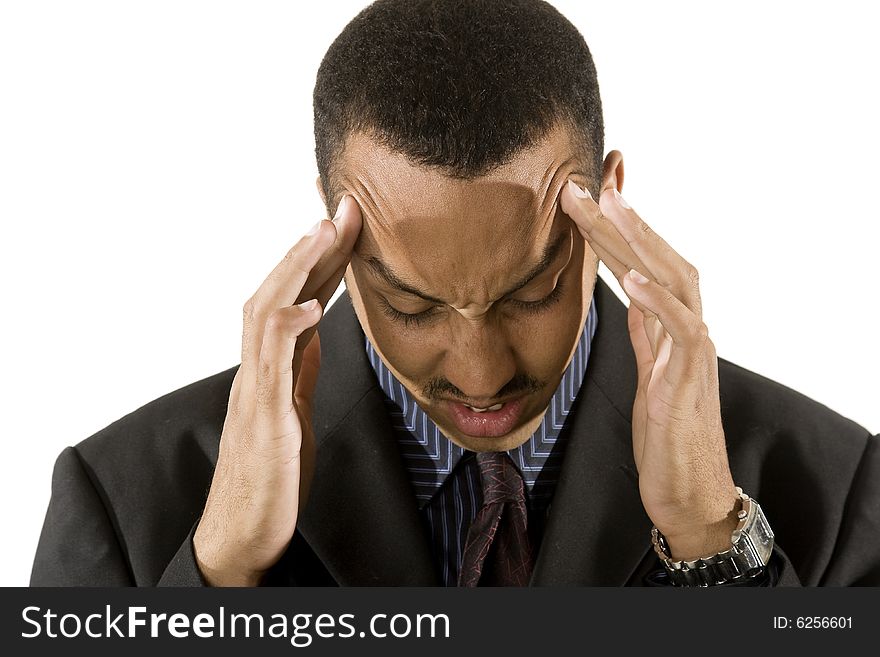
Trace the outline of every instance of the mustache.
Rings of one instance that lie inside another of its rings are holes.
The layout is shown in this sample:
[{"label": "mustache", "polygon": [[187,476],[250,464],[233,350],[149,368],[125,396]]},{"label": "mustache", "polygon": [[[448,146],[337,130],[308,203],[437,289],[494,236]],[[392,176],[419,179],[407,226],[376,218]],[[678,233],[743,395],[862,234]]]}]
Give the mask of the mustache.
[{"label": "mustache", "polygon": [[[509,396],[515,396],[521,393],[527,394],[537,392],[545,387],[545,383],[526,373],[518,373],[495,394],[493,398],[505,398]],[[422,393],[428,399],[435,401],[451,397],[462,401],[466,401],[471,398],[463,392],[443,376],[430,380],[423,386]]]}]

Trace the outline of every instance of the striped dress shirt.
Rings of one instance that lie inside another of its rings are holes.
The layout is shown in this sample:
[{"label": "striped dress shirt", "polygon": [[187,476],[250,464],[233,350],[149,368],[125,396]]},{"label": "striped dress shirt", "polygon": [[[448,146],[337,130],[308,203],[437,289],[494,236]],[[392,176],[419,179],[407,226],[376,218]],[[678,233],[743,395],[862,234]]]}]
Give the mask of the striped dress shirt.
[{"label": "striped dress shirt", "polygon": [[[482,493],[479,470],[473,452],[464,449],[449,440],[419,406],[412,395],[391,372],[365,336],[365,346],[369,360],[384,392],[393,430],[412,484],[431,547],[435,565],[442,582],[447,586],[456,586],[468,528],[482,505]],[[529,529],[534,545],[539,545],[563,457],[564,443],[560,436],[572,404],[581,387],[598,318],[593,299],[576,348],[538,428],[530,438],[518,447],[507,452],[521,472],[525,483],[529,517]]]}]

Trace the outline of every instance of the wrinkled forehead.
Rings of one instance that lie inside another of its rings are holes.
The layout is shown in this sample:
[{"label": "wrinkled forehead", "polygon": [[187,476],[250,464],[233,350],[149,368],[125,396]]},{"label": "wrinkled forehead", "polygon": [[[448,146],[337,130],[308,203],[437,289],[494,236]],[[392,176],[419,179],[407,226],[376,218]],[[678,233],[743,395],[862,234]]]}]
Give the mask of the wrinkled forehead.
[{"label": "wrinkled forehead", "polygon": [[568,221],[558,206],[559,191],[570,176],[579,172],[580,162],[571,155],[566,140],[549,139],[521,153],[509,163],[482,177],[466,180],[452,178],[435,169],[414,164],[404,156],[387,150],[362,135],[351,139],[347,147],[339,183],[360,205],[364,219],[362,232],[354,253],[362,258],[377,257],[410,278],[451,288],[467,287],[469,282],[482,286],[487,294],[539,258],[549,241],[565,229]]}]

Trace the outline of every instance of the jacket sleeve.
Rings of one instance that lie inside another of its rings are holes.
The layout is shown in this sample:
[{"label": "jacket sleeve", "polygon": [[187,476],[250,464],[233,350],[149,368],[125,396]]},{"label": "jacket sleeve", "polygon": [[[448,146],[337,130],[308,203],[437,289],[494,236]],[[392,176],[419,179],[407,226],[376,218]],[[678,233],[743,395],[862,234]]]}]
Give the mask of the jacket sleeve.
[{"label": "jacket sleeve", "polygon": [[37,549],[30,580],[31,586],[133,586],[134,581],[116,530],[104,502],[84,466],[75,448],[67,447],[56,460],[52,480],[52,493]]},{"label": "jacket sleeve", "polygon": [[[837,535],[831,558],[820,579],[818,586],[850,587],[855,586],[880,586],[880,434],[867,437],[866,445],[847,494],[841,523]],[[728,585],[763,586],[803,586],[793,565],[780,547],[776,544],[766,573],[751,582],[733,583]],[[645,577],[645,584],[651,586],[670,585],[664,571],[658,570]]]},{"label": "jacket sleeve", "polygon": [[[38,545],[30,579],[31,586],[97,586],[120,587],[137,585],[115,517],[99,483],[74,447],[67,447],[56,460],[52,481],[52,493]],[[197,566],[192,546],[192,538],[197,521],[159,579],[158,586],[201,586],[205,585]]]},{"label": "jacket sleeve", "polygon": [[[860,461],[856,469],[847,495],[842,518],[832,556],[818,584],[820,586],[880,586],[880,435],[869,436]],[[764,586],[803,586],[792,564],[782,550],[776,545],[770,562],[776,561],[776,571]]]},{"label": "jacket sleeve", "polygon": [[207,585],[198,567],[195,557],[193,545],[193,537],[199,521],[197,520],[162,575],[157,586],[196,587]]},{"label": "jacket sleeve", "polygon": [[[842,518],[831,558],[817,586],[880,586],[880,435],[868,436],[865,448],[856,470],[846,498]],[[803,585],[792,563],[778,545],[773,548],[768,576],[758,586],[785,586],[798,587]]]},{"label": "jacket sleeve", "polygon": [[880,586],[880,435],[869,436],[846,499],[843,516],[832,555],[820,581],[820,586]]}]

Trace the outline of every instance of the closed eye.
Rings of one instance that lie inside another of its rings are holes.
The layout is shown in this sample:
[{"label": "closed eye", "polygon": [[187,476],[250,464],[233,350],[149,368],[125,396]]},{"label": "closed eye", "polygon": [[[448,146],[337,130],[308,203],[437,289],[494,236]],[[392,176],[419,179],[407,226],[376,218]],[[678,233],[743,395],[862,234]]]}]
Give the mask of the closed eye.
[{"label": "closed eye", "polygon": [[560,277],[555,287],[548,295],[541,299],[534,301],[524,301],[513,298],[507,299],[506,302],[518,310],[533,313],[539,313],[547,309],[559,301],[562,295],[562,278]]},{"label": "closed eye", "polygon": [[[419,327],[424,325],[437,317],[441,309],[438,305],[416,313],[407,313],[394,308],[384,297],[380,296],[380,306],[384,315],[393,321],[401,323],[407,328]],[[561,277],[553,290],[543,298],[535,301],[524,301],[511,298],[504,302],[518,311],[535,314],[545,311],[560,300],[563,292]]]},{"label": "closed eye", "polygon": [[393,321],[403,323],[406,328],[421,326],[437,314],[438,305],[417,313],[405,313],[395,308],[389,303],[387,299],[380,295],[380,306],[384,314]]}]

